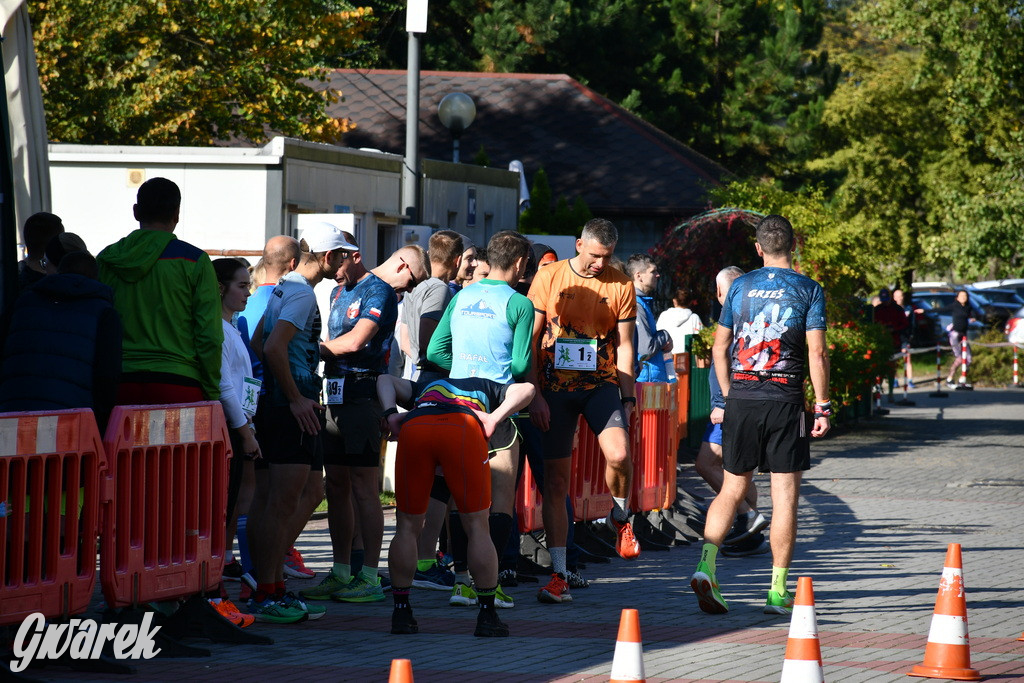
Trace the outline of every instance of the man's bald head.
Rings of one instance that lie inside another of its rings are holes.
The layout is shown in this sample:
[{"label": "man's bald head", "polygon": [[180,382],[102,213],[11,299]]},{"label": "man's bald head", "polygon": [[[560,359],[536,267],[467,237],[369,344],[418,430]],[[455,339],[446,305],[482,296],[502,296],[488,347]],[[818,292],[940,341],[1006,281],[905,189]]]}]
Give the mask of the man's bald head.
[{"label": "man's bald head", "polygon": [[427,252],[421,247],[417,245],[409,245],[399,249],[396,253],[408,262],[416,276],[418,282],[430,277],[430,264]]},{"label": "man's bald head", "polygon": [[426,252],[417,245],[410,245],[397,250],[383,263],[371,271],[394,288],[396,292],[409,292],[419,283],[430,277],[429,263]]},{"label": "man's bald head", "polygon": [[725,298],[734,280],[744,274],[743,270],[736,266],[728,266],[719,271],[716,277],[717,298],[720,304],[724,304]]},{"label": "man's bald head", "polygon": [[266,281],[276,283],[282,276],[295,269],[301,260],[301,252],[299,242],[295,238],[285,235],[280,235],[271,238],[266,244],[263,253],[263,260]]}]

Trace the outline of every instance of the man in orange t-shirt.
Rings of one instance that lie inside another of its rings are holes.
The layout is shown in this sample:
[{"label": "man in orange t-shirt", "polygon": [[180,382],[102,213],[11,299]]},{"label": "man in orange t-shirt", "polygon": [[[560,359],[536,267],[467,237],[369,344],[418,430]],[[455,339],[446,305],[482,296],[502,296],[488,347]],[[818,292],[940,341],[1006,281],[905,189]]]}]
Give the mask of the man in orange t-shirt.
[{"label": "man in orange t-shirt", "polygon": [[611,221],[595,218],[586,224],[576,244],[577,256],[539,270],[527,297],[534,303],[534,383],[539,391],[530,407],[531,419],[543,433],[544,465],[543,520],[554,572],[551,581],[537,594],[540,602],[557,603],[572,601],[566,581],[566,537],[569,522],[564,503],[570,483],[572,440],[581,413],[596,435],[606,462],[605,479],[614,500],[607,522],[617,533],[616,549],[623,558],[632,559],[640,552],[629,521],[628,498],[633,474],[628,442],[629,414],[635,408],[633,339],[636,315],[636,294],[631,280],[609,265],[619,235]]}]

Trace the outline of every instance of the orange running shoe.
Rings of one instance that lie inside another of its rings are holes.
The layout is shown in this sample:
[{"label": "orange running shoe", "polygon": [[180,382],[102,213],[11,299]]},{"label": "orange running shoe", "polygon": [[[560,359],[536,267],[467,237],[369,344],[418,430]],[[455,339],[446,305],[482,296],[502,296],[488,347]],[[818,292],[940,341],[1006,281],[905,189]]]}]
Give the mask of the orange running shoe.
[{"label": "orange running shoe", "polygon": [[210,601],[212,605],[222,617],[241,628],[249,626],[255,622],[255,617],[249,614],[242,613],[229,599],[223,599],[218,603]]},{"label": "orange running shoe", "polygon": [[572,598],[569,588],[564,576],[558,573],[553,573],[550,581],[545,587],[540,589],[538,593],[538,600],[543,603],[557,604],[571,602]]},{"label": "orange running shoe", "polygon": [[609,515],[608,518],[610,525],[617,534],[616,547],[617,553],[624,559],[636,559],[640,554],[640,546],[635,536],[631,525],[628,521],[624,522],[620,522]]}]

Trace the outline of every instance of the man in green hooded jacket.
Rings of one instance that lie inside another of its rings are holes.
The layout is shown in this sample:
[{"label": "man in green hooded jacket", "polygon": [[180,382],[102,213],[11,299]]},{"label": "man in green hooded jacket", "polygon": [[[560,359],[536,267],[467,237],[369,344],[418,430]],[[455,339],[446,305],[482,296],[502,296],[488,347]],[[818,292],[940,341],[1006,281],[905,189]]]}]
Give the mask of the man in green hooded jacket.
[{"label": "man in green hooded jacket", "polygon": [[123,372],[117,399],[118,404],[166,404],[218,399],[223,336],[219,290],[210,258],[204,251],[175,237],[173,232],[178,223],[181,197],[179,187],[169,179],[151,178],[140,186],[133,211],[141,227],[99,253],[100,280],[113,289],[115,306],[123,323]]}]

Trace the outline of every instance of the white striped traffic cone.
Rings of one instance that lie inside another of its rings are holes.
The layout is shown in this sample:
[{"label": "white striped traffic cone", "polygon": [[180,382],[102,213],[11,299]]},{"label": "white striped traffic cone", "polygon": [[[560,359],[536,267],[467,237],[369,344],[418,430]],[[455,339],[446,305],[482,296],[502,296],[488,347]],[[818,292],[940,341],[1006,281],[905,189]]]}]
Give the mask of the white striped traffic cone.
[{"label": "white striped traffic cone", "polygon": [[792,615],[789,635],[781,677],[781,683],[824,683],[824,678],[814,604],[813,586],[811,577],[799,577]]},{"label": "white striped traffic cone", "polygon": [[908,675],[913,676],[972,681],[981,679],[979,672],[971,667],[965,593],[960,544],[950,543],[948,548],[926,646],[923,663],[912,668]]},{"label": "white striped traffic cone", "polygon": [[609,683],[644,683],[646,679],[643,660],[642,645],[638,613],[637,609],[623,609],[621,613],[620,622]]}]

